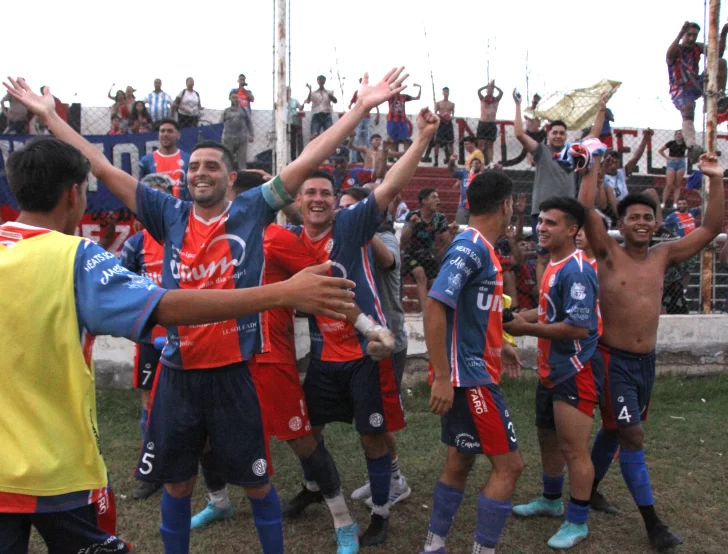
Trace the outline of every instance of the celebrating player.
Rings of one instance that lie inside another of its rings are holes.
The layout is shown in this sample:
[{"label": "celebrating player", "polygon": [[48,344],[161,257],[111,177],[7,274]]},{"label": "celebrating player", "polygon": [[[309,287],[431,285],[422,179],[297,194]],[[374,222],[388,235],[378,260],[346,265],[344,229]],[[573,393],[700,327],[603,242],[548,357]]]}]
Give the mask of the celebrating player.
[{"label": "celebrating player", "polygon": [[[278,495],[268,481],[268,464],[265,439],[259,405],[247,363],[263,343],[259,313],[213,325],[172,327],[168,335],[147,428],[147,434],[136,472],[138,478],[151,482],[164,481],[161,534],[167,554],[189,552],[191,501],[199,460],[208,439],[220,474],[226,482],[243,486],[250,500],[264,554],[284,552]],[[198,143],[191,155],[187,179],[193,203],[181,203],[172,197],[138,185],[134,178],[110,164],[106,157],[58,117],[48,96],[37,97],[21,79],[10,91],[46,123],[55,136],[76,146],[90,159],[93,173],[134,212],[154,238],[165,244],[165,263],[162,280],[170,288],[212,289],[257,287],[261,282],[263,263],[263,230],[274,218],[277,210],[291,202],[302,182],[353,130],[365,113],[404,88],[401,84],[405,77],[402,68],[390,71],[377,86],[368,86],[368,74],[364,76],[357,106],[314,142],[274,180],[227,203],[225,192],[235,179],[231,154],[221,144],[208,142]]]},{"label": "celebrating player", "polygon": [[[655,347],[662,302],[662,287],[655,285],[662,282],[666,267],[684,262],[709,245],[722,229],[724,214],[723,172],[715,156],[703,155],[700,162],[700,169],[710,180],[707,209],[701,226],[684,238],[649,246],[652,236],[656,230],[656,202],[648,196],[629,194],[618,205],[618,227],[624,239],[624,247],[609,236],[599,215],[594,209],[596,180],[583,183],[578,198],[588,211],[586,225],[587,238],[597,256],[599,270],[600,300],[603,318],[603,334],[598,348],[604,358],[606,376],[604,394],[612,409],[611,417],[603,418],[604,428],[618,430],[620,452],[619,458],[623,476],[644,520],[650,543],[659,550],[680,544],[682,540],[671,532],[657,515],[644,453],[644,434],[642,422],[646,420],[655,376]],[[593,452],[592,458],[601,462],[595,467],[595,473],[604,475],[611,461],[611,456]],[[601,441],[606,449],[609,441]]]},{"label": "celebrating player", "polygon": [[[568,466],[571,497],[565,522],[547,544],[550,548],[563,549],[570,548],[588,537],[587,523],[594,470],[590,458],[589,440],[593,423],[593,413],[600,396],[604,378],[604,370],[596,351],[598,339],[599,317],[597,306],[598,289],[596,273],[582,252],[576,248],[574,240],[585,219],[585,210],[576,199],[565,197],[553,197],[541,203],[537,229],[539,246],[549,251],[551,258],[540,285],[538,308],[516,314],[514,320],[504,326],[506,331],[515,336],[529,335],[538,337],[538,360],[539,380],[536,396],[536,422],[543,469],[543,495],[532,502],[513,507],[514,514],[523,517],[542,515],[558,517],[564,514],[562,495],[564,467]],[[592,171],[585,179],[596,179],[596,171]]]},{"label": "celebrating player", "polygon": [[444,257],[441,269],[429,294],[425,322],[425,337],[434,376],[429,410],[442,417],[442,440],[448,447],[447,462],[434,488],[434,501],[424,552],[445,553],[445,540],[464,496],[465,483],[478,454],[485,454],[491,462],[492,472],[478,497],[477,518],[473,554],[493,554],[511,511],[511,498],[523,467],[513,426],[499,386],[504,353],[513,358],[503,340],[503,284],[502,271],[493,246],[504,232],[513,214],[512,182],[504,173],[487,170],[473,179],[467,190],[470,212],[469,227],[455,238]]}]

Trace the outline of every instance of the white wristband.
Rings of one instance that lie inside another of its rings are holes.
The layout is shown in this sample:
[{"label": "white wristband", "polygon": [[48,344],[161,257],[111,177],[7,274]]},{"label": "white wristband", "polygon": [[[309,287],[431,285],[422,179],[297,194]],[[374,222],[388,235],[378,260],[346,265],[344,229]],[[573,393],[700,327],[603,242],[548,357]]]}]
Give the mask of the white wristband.
[{"label": "white wristband", "polygon": [[370,317],[363,313],[360,313],[355,322],[354,326],[358,332],[359,332],[363,335],[367,335],[367,334],[376,324]]}]

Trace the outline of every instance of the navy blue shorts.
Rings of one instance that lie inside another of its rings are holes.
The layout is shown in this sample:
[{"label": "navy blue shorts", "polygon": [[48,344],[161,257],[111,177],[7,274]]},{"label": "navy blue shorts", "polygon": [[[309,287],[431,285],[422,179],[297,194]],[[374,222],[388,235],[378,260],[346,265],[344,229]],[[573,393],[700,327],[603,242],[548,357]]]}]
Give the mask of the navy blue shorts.
[{"label": "navy blue shorts", "polygon": [[499,385],[489,384],[475,387],[455,387],[453,406],[441,419],[441,437],[444,444],[456,448],[460,454],[484,454],[488,456],[497,456],[518,450],[518,445],[513,425]]},{"label": "navy blue shorts", "polygon": [[133,387],[143,390],[151,390],[154,382],[161,355],[161,351],[156,349],[153,344],[147,343],[137,343],[135,350],[135,363],[133,379]]},{"label": "navy blue shorts", "polygon": [[410,134],[409,127],[406,122],[387,121],[386,127],[388,136],[394,141],[399,142],[405,141],[409,138]]},{"label": "navy blue shorts", "polygon": [[600,407],[602,415],[602,423],[605,429],[613,430],[631,427],[640,424],[648,419],[649,406],[655,378],[655,351],[645,354],[636,354],[613,348],[600,343],[597,352],[603,357],[605,369],[605,384]]},{"label": "navy blue shorts", "polygon": [[593,418],[595,409],[602,394],[604,383],[604,369],[602,356],[595,352],[594,357],[584,365],[583,369],[575,375],[549,388],[545,387],[539,380],[536,396],[536,427],[544,429],[555,429],[555,423],[553,405],[554,401],[561,401],[570,405],[586,415]]},{"label": "navy blue shorts", "polygon": [[29,549],[29,539],[32,526],[40,534],[46,544],[50,554],[75,554],[82,553],[97,554],[109,552],[126,553],[132,551],[125,542],[101,529],[97,504],[91,504],[71,510],[47,513],[0,513],[0,554],[27,554]]},{"label": "navy blue shorts", "polygon": [[405,427],[404,414],[397,386],[392,357],[378,362],[368,357],[349,362],[328,362],[311,359],[303,385],[311,426],[318,426],[333,422],[354,423],[359,434],[378,434],[398,431]]},{"label": "navy blue shorts", "polygon": [[162,364],[153,389],[145,438],[135,474],[137,479],[149,482],[175,483],[185,481],[197,475],[199,460],[208,438],[219,476],[229,484],[251,487],[267,484],[269,477],[269,456],[257,393],[246,363],[206,370],[175,370]]}]

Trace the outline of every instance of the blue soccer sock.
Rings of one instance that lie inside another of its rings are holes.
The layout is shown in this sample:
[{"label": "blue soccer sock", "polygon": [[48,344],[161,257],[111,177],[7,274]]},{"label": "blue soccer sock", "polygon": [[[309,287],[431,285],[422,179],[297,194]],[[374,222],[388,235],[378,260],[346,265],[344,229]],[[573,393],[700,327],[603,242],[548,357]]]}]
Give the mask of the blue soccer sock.
[{"label": "blue soccer sock", "polygon": [[433,508],[429,524],[429,532],[443,539],[447,536],[452,525],[456,514],[462,502],[464,495],[464,491],[445,484],[438,480],[434,487],[433,498]]},{"label": "blue soccer sock", "polygon": [[572,497],[568,503],[566,521],[576,524],[586,524],[590,509],[590,504],[589,500],[583,501],[577,500]]},{"label": "blue soccer sock", "polygon": [[191,496],[180,498],[172,497],[165,488],[162,493],[161,508],[162,523],[160,530],[165,554],[189,554],[191,507]]},{"label": "blue soccer sock", "polygon": [[564,481],[564,473],[557,477],[551,477],[544,473],[542,476],[543,488],[543,496],[550,500],[555,500],[561,498]]},{"label": "blue soccer sock", "polygon": [[251,504],[253,515],[255,525],[264,554],[284,554],[283,543],[282,518],[280,502],[275,488],[271,485],[269,492],[263,498],[259,499],[248,497]]},{"label": "blue soccer sock", "polygon": [[[391,454],[388,450],[385,455],[375,459],[366,458],[367,469],[369,476],[372,495],[372,501],[375,507],[384,507],[388,504],[390,491],[392,470],[392,459]],[[387,516],[387,513],[380,513],[379,515]]]},{"label": "blue soccer sock", "polygon": [[614,459],[616,453],[619,448],[619,444],[618,440],[610,440],[602,428],[596,436],[591,453],[591,458],[594,468],[595,473],[594,482],[594,490],[605,476]]},{"label": "blue soccer sock", "polygon": [[623,477],[638,507],[650,506],[654,505],[654,501],[648,469],[646,465],[643,450],[629,450],[622,448],[620,451],[619,459]]},{"label": "blue soccer sock", "polygon": [[478,497],[477,516],[477,524],[475,534],[475,543],[483,546],[487,548],[495,548],[499,541],[503,530],[510,515],[512,510],[512,505],[510,500],[506,501],[498,501],[487,497],[481,492]]},{"label": "blue soccer sock", "polygon": [[142,440],[144,443],[144,438],[147,424],[148,420],[149,413],[148,409],[144,408],[143,407],[141,411],[140,426]]}]

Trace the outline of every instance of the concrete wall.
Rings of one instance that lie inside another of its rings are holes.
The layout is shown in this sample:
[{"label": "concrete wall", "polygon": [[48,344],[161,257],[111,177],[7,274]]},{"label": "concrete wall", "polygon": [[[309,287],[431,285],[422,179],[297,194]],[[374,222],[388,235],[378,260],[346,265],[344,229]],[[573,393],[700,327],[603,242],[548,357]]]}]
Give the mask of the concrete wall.
[{"label": "concrete wall", "polygon": [[[695,374],[728,371],[728,315],[685,315],[661,316],[657,346],[658,372],[687,373]],[[131,386],[134,344],[127,340],[103,336],[96,339],[94,354],[99,388],[127,388]],[[427,356],[421,317],[417,315],[407,315],[406,322],[409,337],[408,358],[409,379],[424,378]],[[296,348],[301,365],[305,366],[305,360],[308,353],[308,334],[306,320],[297,319],[295,329]],[[526,366],[535,367],[536,355],[536,339],[532,337],[520,337],[518,341],[522,360]]]}]

